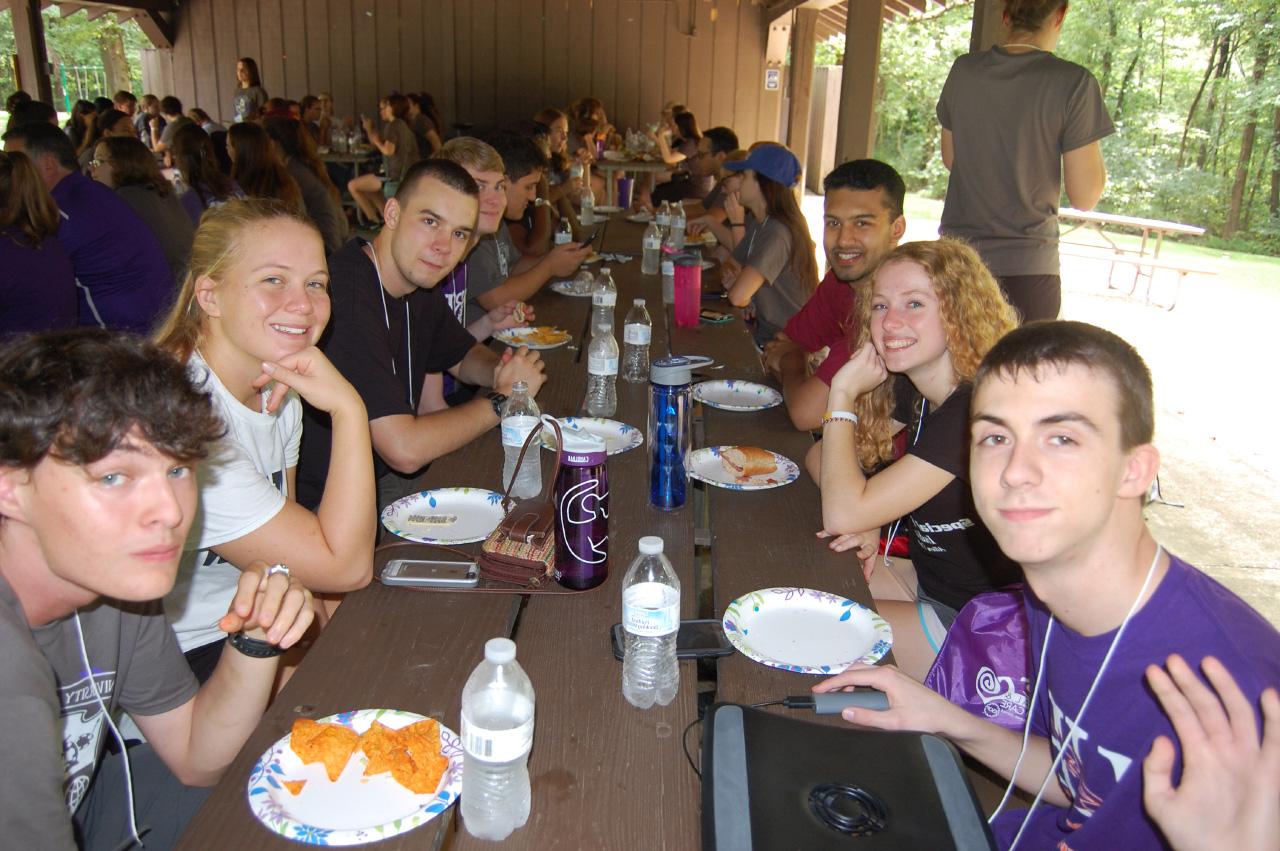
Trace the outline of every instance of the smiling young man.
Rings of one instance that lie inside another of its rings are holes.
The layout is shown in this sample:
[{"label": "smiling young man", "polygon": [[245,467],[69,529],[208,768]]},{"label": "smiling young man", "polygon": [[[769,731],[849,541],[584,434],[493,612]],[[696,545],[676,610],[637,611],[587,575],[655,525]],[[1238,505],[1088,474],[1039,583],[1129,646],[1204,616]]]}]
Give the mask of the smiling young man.
[{"label": "smiling young man", "polygon": [[[215,783],[258,723],[267,704],[282,649],[296,643],[313,618],[310,596],[287,570],[257,562],[245,570],[221,625],[234,636],[208,683],[199,688],[158,603],[175,581],[184,540],[197,510],[197,481],[192,465],[223,430],[208,398],[188,382],[183,366],[153,345],[133,337],[85,329],[16,340],[0,350],[0,708],[6,723],[0,742],[0,818],[6,847],[56,849],[125,847],[134,817],[150,848],[170,848],[205,795],[183,785],[204,786]],[[101,760],[108,714],[126,712],[147,736],[147,742]]]},{"label": "smiling young man", "polygon": [[1166,847],[1142,808],[1142,761],[1159,735],[1173,740],[1173,726],[1145,681],[1146,670],[1176,654],[1197,670],[1210,655],[1219,661],[1254,707],[1265,687],[1280,683],[1280,633],[1230,591],[1159,546],[1144,523],[1143,504],[1160,462],[1152,441],[1154,417],[1150,374],[1136,351],[1109,331],[1076,322],[1034,322],[1011,332],[986,356],[973,384],[970,477],[977,511],[1006,554],[1021,564],[1030,590],[1026,605],[1034,664],[1029,742],[1023,755],[1021,736],[973,716],[890,668],[853,669],[814,687],[822,692],[849,685],[872,686],[889,695],[888,711],[848,710],[844,718],[869,727],[926,730],[943,735],[980,760],[1034,796],[1045,788],[1035,808],[1001,814],[992,823],[1001,848],[1141,849]]},{"label": "smiling young man", "polygon": [[[765,368],[782,382],[785,403],[794,426],[804,431],[820,427],[832,377],[849,358],[849,320],[855,306],[855,286],[866,278],[884,256],[896,246],[904,233],[906,222],[902,212],[906,186],[896,170],[881,161],[867,159],[843,163],[824,178],[824,245],[829,271],[803,307],[764,348]],[[827,354],[811,375],[807,364],[809,355],[827,348]]]},{"label": "smiling young man", "polygon": [[[572,275],[591,252],[590,246],[571,243],[558,245],[540,257],[522,256],[510,235],[506,221],[520,219],[529,203],[536,197],[537,187],[548,165],[541,152],[530,139],[499,133],[490,147],[497,159],[488,165],[501,164],[502,174],[488,167],[476,179],[488,186],[500,186],[504,194],[502,212],[494,219],[489,208],[482,211],[480,238],[466,261],[467,291],[465,321],[469,324],[505,303],[527,301],[552,279]],[[491,202],[497,208],[496,198]]]},{"label": "smiling young man", "polygon": [[[329,258],[332,319],[320,345],[327,356],[360,393],[368,412],[379,486],[379,507],[416,488],[412,476],[429,462],[473,440],[498,423],[501,406],[515,381],[524,379],[535,394],[544,380],[540,356],[524,349],[500,357],[482,345],[460,324],[437,285],[451,272],[474,240],[479,210],[479,189],[469,174],[458,164],[442,160],[423,160],[412,166],[383,210],[386,226],[370,243],[356,238]],[[307,406],[298,483],[300,502],[310,508],[319,502],[327,473],[331,435],[328,416]],[[425,375],[446,371],[463,382],[492,388],[490,394],[446,410],[428,413],[422,404]]]}]

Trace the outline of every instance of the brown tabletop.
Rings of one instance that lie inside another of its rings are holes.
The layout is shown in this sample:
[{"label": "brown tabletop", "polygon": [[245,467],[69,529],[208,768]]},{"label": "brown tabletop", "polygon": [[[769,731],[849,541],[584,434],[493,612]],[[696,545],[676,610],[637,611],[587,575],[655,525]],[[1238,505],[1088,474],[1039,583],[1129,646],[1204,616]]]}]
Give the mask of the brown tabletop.
[{"label": "brown tabletop", "polygon": [[[608,631],[620,618],[620,582],[642,535],[659,534],[681,579],[683,617],[720,616],[724,604],[745,591],[776,585],[803,585],[869,601],[854,561],[833,556],[812,536],[820,519],[817,490],[806,474],[786,488],[750,493],[698,488],[680,512],[662,512],[647,505],[647,451],[644,446],[610,458],[610,577],[597,589],[575,594],[415,592],[375,585],[349,595],[184,835],[183,848],[289,848],[295,844],[268,831],[250,814],[244,794],[252,763],[301,716],[314,717],[360,707],[391,707],[435,716],[457,731],[462,687],[491,636],[511,636],[537,693],[536,732],[529,767],[533,790],[530,821],[501,844],[511,848],[690,848],[698,842],[700,788],[682,752],[681,733],[699,715],[696,667],[682,663],[680,690],[672,705],[641,711],[629,705],[621,695],[621,666],[612,656]],[[620,325],[634,297],[646,297],[654,325],[651,353],[707,353],[726,365],[713,376],[762,379],[753,346],[741,322],[667,332],[669,311],[662,311],[659,276],[642,276],[638,257],[611,267],[619,292],[616,322]],[[543,291],[534,300],[539,324],[558,325],[576,336],[571,345],[544,352],[550,378],[537,398],[542,411],[560,416],[579,413],[585,389],[585,339],[590,300]],[[705,443],[751,443],[772,449],[801,462],[810,437],[792,430],[781,407],[758,414],[704,411]],[[719,661],[715,698],[746,703],[805,691],[814,678],[766,668],[736,654]],[[496,430],[430,465],[421,486],[469,485],[499,489],[503,452]],[[415,831],[377,843],[379,848],[492,847],[460,829],[454,808]],[[695,567],[695,531],[709,509],[714,593],[699,612]],[[647,422],[648,385],[619,382],[617,419],[643,429]],[[614,217],[604,251],[638,253],[643,227]]]}]

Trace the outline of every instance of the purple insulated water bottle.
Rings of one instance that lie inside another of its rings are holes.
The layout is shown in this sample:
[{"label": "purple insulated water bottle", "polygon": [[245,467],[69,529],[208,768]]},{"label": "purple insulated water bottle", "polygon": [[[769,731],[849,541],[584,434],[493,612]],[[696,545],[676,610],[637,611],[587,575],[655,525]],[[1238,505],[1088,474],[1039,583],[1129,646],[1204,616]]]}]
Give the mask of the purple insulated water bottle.
[{"label": "purple insulated water bottle", "polygon": [[608,577],[609,492],[606,468],[606,452],[604,440],[594,435],[566,428],[563,432],[564,447],[562,462],[554,487],[556,541],[555,564],[555,578],[563,586],[577,590],[592,588],[604,582]]}]

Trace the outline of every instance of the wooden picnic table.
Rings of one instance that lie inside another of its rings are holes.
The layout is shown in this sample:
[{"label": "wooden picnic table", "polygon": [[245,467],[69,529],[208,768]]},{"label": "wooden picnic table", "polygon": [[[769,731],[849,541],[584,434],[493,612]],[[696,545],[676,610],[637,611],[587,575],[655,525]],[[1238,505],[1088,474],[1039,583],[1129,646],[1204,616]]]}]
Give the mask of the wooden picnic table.
[{"label": "wooden picnic table", "polygon": [[605,173],[606,195],[606,204],[612,206],[616,205],[616,181],[612,178],[612,174],[618,172],[629,173],[658,173],[672,171],[675,167],[661,161],[629,160],[617,161],[604,158],[600,158],[591,163],[593,168]]},{"label": "wooden picnic table", "polygon": [[[183,836],[182,848],[278,849],[295,847],[257,822],[246,804],[247,776],[262,752],[289,730],[294,719],[368,707],[387,707],[431,715],[457,731],[462,687],[491,636],[511,636],[537,695],[535,739],[529,764],[533,802],[529,822],[501,844],[503,848],[685,849],[697,846],[701,788],[682,751],[682,733],[699,716],[699,697],[748,703],[806,691],[815,678],[762,666],[736,653],[711,666],[717,678],[699,685],[694,664],[682,664],[679,694],[669,706],[640,711],[621,695],[621,666],[612,656],[608,630],[621,619],[620,581],[643,535],[660,534],[682,582],[682,617],[719,617],[729,599],[749,591],[777,585],[804,585],[871,603],[855,560],[834,555],[812,535],[820,523],[817,487],[806,474],[784,489],[735,493],[694,483],[689,501],[679,512],[661,512],[647,504],[647,454],[643,447],[610,458],[610,577],[600,588],[578,593],[512,593],[413,591],[374,584],[348,596]],[[724,365],[713,377],[762,379],[758,358],[742,322],[677,330],[661,304],[659,276],[641,276],[639,256],[611,268],[619,289],[618,325],[634,297],[646,297],[653,321],[652,357],[667,353],[708,354]],[[542,411],[560,416],[579,413],[585,389],[585,340],[591,299],[563,296],[546,289],[534,299],[539,321],[572,331],[577,345],[543,352],[550,377],[537,398]],[[782,407],[755,413],[702,410],[703,445],[721,442],[752,443],[781,452],[799,463],[811,440],[791,427]],[[465,484],[498,490],[503,456],[497,429],[433,463],[421,480],[423,488]],[[491,848],[461,829],[456,806],[416,830],[380,842],[378,848]],[[616,419],[645,428],[649,386],[619,381]],[[603,250],[638,253],[643,227],[616,218]],[[429,548],[401,543],[378,551],[377,568],[390,556],[434,553]],[[699,570],[712,570],[712,595],[698,595]],[[708,553],[694,541],[710,542]]]},{"label": "wooden picnic table", "polygon": [[[1075,223],[1060,235],[1060,253],[1084,258],[1101,260],[1110,264],[1107,281],[1109,289],[1122,289],[1113,283],[1116,262],[1128,264],[1134,268],[1134,277],[1126,294],[1131,297],[1135,294],[1140,279],[1145,276],[1147,280],[1144,297],[1145,304],[1153,304],[1152,291],[1156,270],[1168,270],[1176,274],[1176,285],[1172,297],[1162,307],[1171,311],[1176,304],[1183,279],[1190,273],[1216,275],[1217,269],[1192,262],[1160,260],[1160,254],[1165,235],[1183,235],[1200,236],[1205,233],[1205,228],[1180,223],[1094,211],[1083,211],[1072,208],[1061,208],[1058,213],[1059,219]],[[1082,227],[1094,232],[1108,245],[1110,252],[1101,254],[1090,251],[1094,246],[1089,243],[1068,241],[1063,238]],[[1136,251],[1119,247],[1107,231],[1117,228],[1141,231],[1141,243]]]}]

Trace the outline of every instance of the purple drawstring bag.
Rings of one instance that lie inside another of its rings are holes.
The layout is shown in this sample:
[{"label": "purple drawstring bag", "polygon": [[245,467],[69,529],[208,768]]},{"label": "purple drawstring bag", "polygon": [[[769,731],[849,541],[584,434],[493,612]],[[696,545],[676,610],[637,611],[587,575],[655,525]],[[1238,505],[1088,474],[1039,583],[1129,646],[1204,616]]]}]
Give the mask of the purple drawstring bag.
[{"label": "purple drawstring bag", "polygon": [[986,593],[974,597],[960,610],[925,680],[925,685],[971,713],[1011,730],[1021,732],[1025,725],[1029,699],[1027,691],[1031,675],[1031,663],[1027,621],[1024,609],[1024,593],[1019,585],[1006,590]]}]

